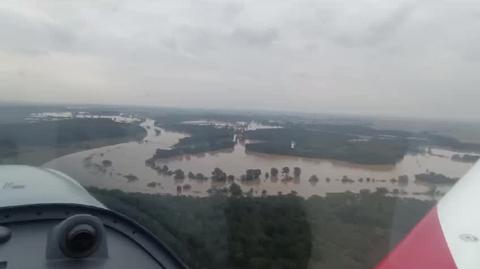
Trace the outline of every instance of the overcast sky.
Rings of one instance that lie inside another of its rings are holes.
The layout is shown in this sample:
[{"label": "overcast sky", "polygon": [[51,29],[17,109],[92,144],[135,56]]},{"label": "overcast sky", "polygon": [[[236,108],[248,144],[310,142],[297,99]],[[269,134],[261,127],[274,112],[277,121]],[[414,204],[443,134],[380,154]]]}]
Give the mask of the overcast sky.
[{"label": "overcast sky", "polygon": [[61,1],[45,0],[39,1],[1,0],[0,8],[0,100],[11,101],[129,104],[188,107],[283,110],[316,112],[474,119],[480,120],[480,1],[450,0],[403,1],[383,0],[297,0],[205,1],[201,0]]}]

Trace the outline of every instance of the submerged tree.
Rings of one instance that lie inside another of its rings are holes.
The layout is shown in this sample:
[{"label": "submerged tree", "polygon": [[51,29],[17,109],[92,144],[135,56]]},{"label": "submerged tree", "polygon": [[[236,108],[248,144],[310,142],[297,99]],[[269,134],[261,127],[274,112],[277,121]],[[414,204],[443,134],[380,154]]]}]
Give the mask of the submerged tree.
[{"label": "submerged tree", "polygon": [[301,173],[302,172],[300,167],[294,167],[294,171],[293,174],[294,172],[294,177],[298,177],[296,178],[300,177]]},{"label": "submerged tree", "polygon": [[282,172],[286,177],[290,172],[290,168],[288,167],[284,167],[282,168]]},{"label": "submerged tree", "polygon": [[272,169],[271,167],[270,173],[272,177],[277,177],[279,172],[278,169],[273,167]]},{"label": "submerged tree", "polygon": [[110,160],[103,160],[102,163],[103,166],[106,167],[111,167],[112,165],[112,161]]},{"label": "submerged tree", "polygon": [[202,173],[198,173],[195,175],[195,179],[198,180],[207,180],[208,178],[204,175]]},{"label": "submerged tree", "polygon": [[185,179],[185,174],[183,170],[179,169],[178,169],[174,171],[174,179],[181,180]]},{"label": "submerged tree", "polygon": [[238,197],[242,196],[243,193],[241,188],[240,185],[236,184],[237,183],[232,183],[229,188],[229,192],[232,197]]},{"label": "submerged tree", "polygon": [[212,180],[217,181],[226,181],[227,177],[227,174],[219,168],[215,168],[212,172]]},{"label": "submerged tree", "polygon": [[309,180],[310,183],[316,183],[320,180],[319,179],[316,175],[312,175]]},{"label": "submerged tree", "polygon": [[259,169],[247,169],[246,172],[246,180],[255,180],[259,179],[259,178],[262,173],[263,172]]}]

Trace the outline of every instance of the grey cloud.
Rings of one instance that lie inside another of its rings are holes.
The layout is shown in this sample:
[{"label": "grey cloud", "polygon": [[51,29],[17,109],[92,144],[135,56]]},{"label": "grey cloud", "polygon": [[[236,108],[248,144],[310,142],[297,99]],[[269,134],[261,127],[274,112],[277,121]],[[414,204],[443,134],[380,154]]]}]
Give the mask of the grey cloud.
[{"label": "grey cloud", "polygon": [[[476,13],[480,15],[480,6],[462,3],[470,0],[423,0],[417,3],[410,0],[289,0],[279,1],[167,0],[157,1],[145,0],[117,2],[79,1],[71,2],[44,0],[40,3],[32,1],[0,1],[0,94],[4,100],[71,102],[84,101],[179,106],[200,106],[214,108],[244,108],[247,103],[253,108],[377,114],[393,114],[403,116],[417,116],[419,110],[426,117],[478,117],[480,110],[477,103],[480,98],[478,71],[480,66],[477,34],[480,30]],[[455,108],[456,114],[452,116],[444,107]],[[149,96],[135,94],[140,90],[147,92]],[[471,113],[476,106],[478,113]],[[275,102],[269,102],[274,95]]]},{"label": "grey cloud", "polygon": [[224,7],[223,8],[223,13],[226,19],[229,20],[235,19],[243,10],[244,8],[243,4],[237,3],[230,3],[226,2]]},{"label": "grey cloud", "polygon": [[50,51],[63,51],[68,49],[74,41],[74,33],[63,27],[50,22],[30,18],[14,13],[8,13],[4,11],[0,11],[0,41],[0,49],[15,52],[33,54],[46,53]]},{"label": "grey cloud", "polygon": [[208,32],[203,29],[197,27],[187,26],[183,26],[176,29],[172,37],[168,38],[164,42],[167,47],[177,52],[182,53],[187,53],[193,55],[201,54],[202,53],[213,50],[215,48],[214,41],[218,37],[214,34]]},{"label": "grey cloud", "polygon": [[414,5],[409,3],[402,5],[391,13],[388,18],[383,21],[372,24],[369,28],[369,32],[367,40],[367,43],[371,44],[375,44],[383,41],[387,39],[392,35],[394,35],[398,29],[402,26],[412,13],[415,9]]},{"label": "grey cloud", "polygon": [[272,28],[263,30],[248,29],[242,28],[237,28],[232,32],[232,36],[233,40],[241,43],[253,46],[262,47],[271,45],[274,41],[278,39],[278,31]]},{"label": "grey cloud", "polygon": [[396,33],[408,19],[415,9],[415,5],[411,3],[404,3],[394,10],[385,18],[371,23],[366,27],[364,31],[356,32],[352,34],[346,34],[334,35],[333,40],[339,44],[347,47],[362,46],[374,46],[388,40],[388,39],[396,34]]}]

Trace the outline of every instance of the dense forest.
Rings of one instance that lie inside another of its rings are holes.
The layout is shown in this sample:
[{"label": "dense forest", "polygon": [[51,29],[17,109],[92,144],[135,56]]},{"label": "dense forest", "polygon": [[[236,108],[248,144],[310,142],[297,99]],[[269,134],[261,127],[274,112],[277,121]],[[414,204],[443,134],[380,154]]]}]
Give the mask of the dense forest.
[{"label": "dense forest", "polygon": [[109,207],[133,218],[150,229],[179,255],[192,268],[242,268],[295,268],[370,269],[402,238],[433,205],[434,203],[412,199],[401,199],[385,196],[385,192],[380,190],[376,192],[363,191],[358,194],[349,193],[329,194],[325,197],[314,196],[306,199],[291,194],[278,196],[252,197],[242,193],[238,185],[233,184],[229,191],[231,195],[214,195],[204,198],[181,196],[168,196],[134,193],[126,193],[115,190],[90,189],[91,193]]},{"label": "dense forest", "polygon": [[461,151],[469,151],[480,152],[480,144],[476,143],[472,143],[462,142],[456,139],[456,138],[440,135],[428,133],[422,133],[418,135],[425,137],[424,138],[428,140],[429,145],[447,148],[454,150]]},{"label": "dense forest", "polygon": [[316,123],[296,121],[289,121],[284,124],[285,127],[292,128],[297,128],[314,131],[318,131],[333,134],[347,134],[359,137],[378,138],[388,138],[407,139],[410,147],[413,149],[418,147],[435,146],[460,151],[471,151],[480,152],[480,144],[476,143],[463,142],[454,137],[439,134],[435,131],[430,131],[414,132],[402,130],[382,129],[377,129],[372,127],[368,124],[336,124]]},{"label": "dense forest", "polygon": [[235,144],[233,140],[233,130],[230,128],[217,128],[213,126],[206,125],[208,126],[185,124],[178,124],[174,125],[165,126],[167,130],[173,130],[190,134],[190,136],[181,139],[174,145],[173,150],[184,153],[198,153],[223,149],[228,148],[232,148]]},{"label": "dense forest", "polygon": [[291,155],[305,157],[333,159],[363,164],[392,164],[402,159],[406,153],[408,148],[408,143],[406,139],[402,138],[375,138],[362,140],[354,135],[311,130],[283,128],[284,129],[262,129],[247,132],[247,138],[256,140],[260,140],[263,142],[247,144],[246,149],[250,151],[275,154]]},{"label": "dense forest", "polygon": [[146,131],[141,127],[136,124],[121,123],[115,122],[109,119],[67,119],[69,120],[47,121],[42,121],[31,123],[24,122],[18,123],[0,124],[0,163],[18,163],[39,164],[61,155],[92,147],[96,147],[124,142],[127,141],[141,139],[146,135]]},{"label": "dense forest", "polygon": [[[432,145],[455,150],[480,150],[480,145],[460,142],[454,138],[438,135],[426,132],[418,133],[396,130],[379,130],[368,126],[360,125],[327,124],[302,122],[301,120],[293,121],[269,121],[267,123],[284,128],[259,129],[247,131],[233,127],[220,127],[212,125],[185,124],[189,120],[198,120],[203,118],[186,114],[165,115],[158,119],[157,125],[168,130],[186,133],[191,136],[182,139],[170,150],[159,149],[156,153],[147,163],[151,163],[155,160],[168,158],[184,154],[193,154],[230,148],[234,147],[233,134],[237,133],[241,139],[245,138],[257,141],[246,145],[247,151],[273,154],[317,158],[332,159],[362,164],[394,164],[402,159],[408,151],[421,152]],[[249,122],[252,118],[229,115],[215,116],[209,114],[208,120],[223,120],[234,126],[237,120],[245,120]],[[262,121],[267,122],[264,118]]]},{"label": "dense forest", "polygon": [[153,164],[153,160],[168,158],[183,154],[193,154],[224,149],[231,148],[235,145],[233,138],[234,132],[232,128],[216,128],[215,126],[207,125],[199,125],[175,123],[177,124],[165,124],[160,126],[166,130],[180,132],[189,134],[190,136],[180,139],[170,150],[158,149],[152,158],[146,161],[147,164]]},{"label": "dense forest", "polygon": [[[361,164],[394,164],[401,160],[408,151],[416,153],[420,153],[433,146],[462,151],[480,151],[480,144],[462,142],[452,137],[439,135],[433,132],[412,132],[401,130],[387,130],[376,129],[363,122],[356,124],[326,123],[300,116],[274,115],[259,115],[205,112],[200,112],[193,114],[186,111],[182,113],[178,111],[174,113],[166,113],[161,116],[156,116],[157,126],[168,130],[186,133],[191,136],[181,140],[170,150],[159,149],[153,157],[147,160],[147,164],[153,164],[154,160],[163,159],[185,154],[193,154],[231,148],[236,144],[232,140],[234,132],[241,139],[257,140],[246,145],[247,150],[253,152],[304,157],[331,159]],[[238,123],[247,123],[252,121],[280,127],[268,129],[246,130]],[[212,125],[195,125],[193,121],[218,121],[228,124],[233,127],[220,127]]]}]

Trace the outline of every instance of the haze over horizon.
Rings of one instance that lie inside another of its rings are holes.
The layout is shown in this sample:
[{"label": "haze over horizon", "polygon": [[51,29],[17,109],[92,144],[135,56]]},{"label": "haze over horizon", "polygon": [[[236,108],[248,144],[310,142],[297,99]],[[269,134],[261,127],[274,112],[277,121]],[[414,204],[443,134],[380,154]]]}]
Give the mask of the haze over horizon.
[{"label": "haze over horizon", "polygon": [[479,120],[480,78],[477,73],[480,68],[480,31],[480,4],[473,1],[346,0],[226,1],[148,1],[97,1],[63,2],[47,1],[3,1],[0,5],[0,88],[1,101],[24,102],[152,105],[167,107],[288,111],[410,117]]}]

